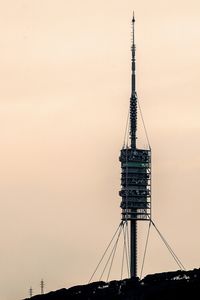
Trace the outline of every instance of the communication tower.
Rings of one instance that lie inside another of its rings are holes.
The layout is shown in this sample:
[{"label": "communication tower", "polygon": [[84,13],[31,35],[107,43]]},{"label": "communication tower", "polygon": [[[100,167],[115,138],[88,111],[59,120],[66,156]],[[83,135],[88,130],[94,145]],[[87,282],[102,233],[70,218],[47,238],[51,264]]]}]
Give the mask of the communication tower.
[{"label": "communication tower", "polygon": [[[101,258],[88,283],[90,283],[110,249],[112,249],[101,274],[99,281],[101,280],[109,265],[106,282],[108,282],[118,243],[121,233],[123,233],[124,242],[123,243],[123,249],[121,271],[121,279],[123,278],[124,258],[126,258],[128,275],[131,277],[137,277],[137,226],[139,221],[148,221],[149,226],[140,276],[141,279],[143,270],[151,224],[156,230],[159,236],[165,245],[175,261],[181,270],[185,270],[185,268],[162,234],[158,229],[152,219],[151,210],[151,149],[146,129],[142,115],[141,110],[137,96],[136,87],[136,69],[135,58],[136,50],[134,38],[134,34],[135,18],[133,13],[132,24],[133,31],[132,36],[132,45],[131,50],[132,54],[131,81],[131,92],[129,113],[126,131],[128,138],[125,145],[125,138],[124,144],[121,150],[119,159],[121,163],[121,189],[119,193],[121,197],[121,202],[122,216],[120,224],[113,236]],[[148,143],[148,147],[145,149],[138,147],[137,138],[137,119],[138,107],[141,114],[141,117]]]},{"label": "communication tower", "polygon": [[133,30],[133,38],[131,50],[132,54],[132,71],[131,86],[130,109],[130,116],[129,144],[124,146],[121,151],[119,159],[121,163],[121,190],[119,194],[122,198],[121,204],[122,212],[122,221],[129,222],[130,226],[130,277],[137,276],[137,221],[151,221],[151,149],[143,149],[137,148],[137,106],[136,79],[135,56],[136,49],[134,39],[134,31],[135,19],[133,14],[132,24]]}]

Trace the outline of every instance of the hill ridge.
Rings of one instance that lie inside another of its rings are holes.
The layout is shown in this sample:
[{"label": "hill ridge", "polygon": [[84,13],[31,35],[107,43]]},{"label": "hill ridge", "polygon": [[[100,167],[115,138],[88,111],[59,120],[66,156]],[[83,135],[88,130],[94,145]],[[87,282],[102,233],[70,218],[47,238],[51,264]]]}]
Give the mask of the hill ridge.
[{"label": "hill ridge", "polygon": [[[186,299],[191,300],[200,299],[200,268],[188,271],[183,271],[179,270],[175,271],[151,274],[147,275],[141,281],[137,276],[130,279],[117,280],[113,280],[109,282],[99,281],[87,284],[74,286],[69,288],[64,288],[41,295],[36,295],[32,297],[32,300],[83,300],[97,300],[101,299],[106,300],[108,299],[117,300],[175,300],[179,299],[184,300]],[[29,297],[23,300],[31,299]]]}]

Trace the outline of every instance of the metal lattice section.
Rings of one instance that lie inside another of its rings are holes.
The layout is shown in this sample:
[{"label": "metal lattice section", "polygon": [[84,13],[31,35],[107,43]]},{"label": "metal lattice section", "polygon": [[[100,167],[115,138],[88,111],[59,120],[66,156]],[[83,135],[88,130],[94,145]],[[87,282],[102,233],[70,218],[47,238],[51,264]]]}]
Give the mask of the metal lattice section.
[{"label": "metal lattice section", "polygon": [[131,96],[130,103],[130,125],[131,141],[131,148],[136,148],[136,138],[137,122],[137,97],[135,92],[134,95]]},{"label": "metal lattice section", "polygon": [[121,185],[122,187],[120,193],[119,193],[122,198],[121,204],[122,212],[122,220],[149,220],[151,217],[151,150],[137,149],[126,148],[121,150],[120,159],[122,172],[121,173]]}]

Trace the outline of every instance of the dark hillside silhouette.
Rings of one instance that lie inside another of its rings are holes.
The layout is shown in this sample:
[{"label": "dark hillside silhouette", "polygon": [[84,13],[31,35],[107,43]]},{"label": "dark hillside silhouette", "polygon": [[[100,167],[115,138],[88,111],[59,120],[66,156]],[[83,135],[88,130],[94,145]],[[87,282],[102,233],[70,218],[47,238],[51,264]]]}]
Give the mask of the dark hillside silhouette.
[{"label": "dark hillside silhouette", "polygon": [[90,283],[90,284],[76,286],[66,289],[65,288],[42,295],[37,295],[30,298],[33,300],[98,300],[102,299],[105,300],[164,300],[193,300],[200,299],[200,269],[195,269],[191,271],[183,271],[167,272],[150,275],[148,275],[140,281],[138,277],[130,279],[126,279],[121,281],[113,281],[106,283],[102,281]]}]

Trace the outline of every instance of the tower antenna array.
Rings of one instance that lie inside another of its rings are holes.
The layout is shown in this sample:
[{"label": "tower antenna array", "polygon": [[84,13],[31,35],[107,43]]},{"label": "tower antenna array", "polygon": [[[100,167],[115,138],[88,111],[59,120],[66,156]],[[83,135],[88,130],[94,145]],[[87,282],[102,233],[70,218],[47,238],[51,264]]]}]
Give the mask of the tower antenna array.
[{"label": "tower antenna array", "polygon": [[121,177],[121,188],[120,195],[122,198],[121,204],[122,212],[122,221],[128,222],[130,225],[130,275],[136,277],[137,275],[137,221],[151,221],[151,149],[143,149],[137,148],[137,104],[136,81],[136,74],[135,53],[136,51],[134,34],[135,18],[133,12],[132,25],[133,30],[131,51],[132,53],[132,63],[131,86],[130,109],[130,128],[129,132],[130,144],[123,147],[120,154],[121,170],[122,168]]}]

